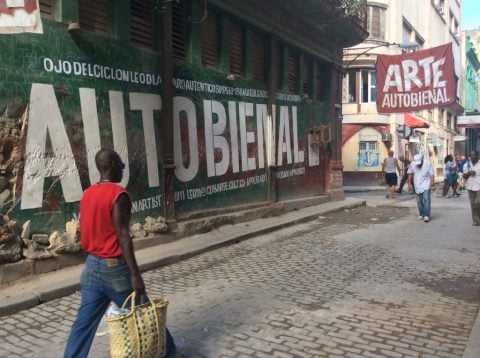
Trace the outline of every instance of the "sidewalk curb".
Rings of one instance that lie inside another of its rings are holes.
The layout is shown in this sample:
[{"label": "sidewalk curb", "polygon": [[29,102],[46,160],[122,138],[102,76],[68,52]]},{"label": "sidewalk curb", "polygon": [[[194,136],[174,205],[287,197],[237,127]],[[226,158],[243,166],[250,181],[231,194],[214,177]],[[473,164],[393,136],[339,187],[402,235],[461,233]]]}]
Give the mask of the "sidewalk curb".
[{"label": "sidewalk curb", "polygon": [[[181,261],[213,250],[249,239],[259,235],[265,234],[295,225],[312,221],[320,216],[343,210],[366,205],[366,201],[358,199],[346,199],[338,201],[334,201],[308,207],[285,213],[279,216],[274,217],[257,219],[252,221],[222,226],[206,233],[185,237],[175,241],[143,249],[136,251],[137,261],[142,272]],[[80,286],[79,282],[82,265],[77,265],[65,269],[36,276],[0,289],[0,317],[12,314],[22,310],[28,309],[45,302],[69,295],[78,290]]]},{"label": "sidewalk curb", "polygon": [[467,342],[465,352],[464,350],[463,358],[476,358],[480,357],[480,312],[479,312],[476,319],[473,327]]}]

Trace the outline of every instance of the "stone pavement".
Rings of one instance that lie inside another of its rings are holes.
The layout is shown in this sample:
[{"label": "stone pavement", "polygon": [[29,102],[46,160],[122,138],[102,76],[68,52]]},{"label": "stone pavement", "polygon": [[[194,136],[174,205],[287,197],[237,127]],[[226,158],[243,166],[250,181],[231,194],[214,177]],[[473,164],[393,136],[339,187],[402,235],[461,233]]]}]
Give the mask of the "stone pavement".
[{"label": "stone pavement", "polygon": [[[136,255],[141,271],[145,271],[162,266],[178,262],[206,251],[211,250],[283,228],[316,219],[320,215],[358,206],[365,205],[365,200],[352,198],[344,200],[329,202],[292,211],[280,216],[259,219],[233,225],[226,225],[217,230],[214,230],[204,234],[195,235],[168,243],[147,248],[136,251]],[[0,317],[24,309],[73,293],[79,288],[79,280],[82,264],[60,270],[19,280],[13,284],[0,286]]]},{"label": "stone pavement", "polygon": [[[471,227],[467,197],[448,199],[433,197],[432,222],[427,225],[417,220],[413,196],[405,195],[394,201],[387,201],[380,192],[354,193],[344,202],[323,204],[324,211],[318,207],[299,210],[280,217],[220,228],[210,233],[184,239],[161,251],[138,252],[145,268],[162,260],[180,262],[143,273],[151,296],[164,294],[170,299],[169,326],[174,334],[188,337],[190,345],[188,357],[412,357],[479,357],[480,327],[475,321],[480,306],[478,278],[480,274],[478,228]],[[79,299],[77,293],[58,298],[0,319],[0,357],[60,357]],[[406,209],[408,215],[385,224],[355,225],[335,222],[333,211],[348,205],[352,208],[366,200],[371,205],[387,204]],[[60,284],[49,291],[48,286],[56,280],[71,284],[67,291],[75,287],[78,276],[78,267],[62,278],[59,273],[39,282],[36,289],[31,283],[16,293],[24,296],[37,294],[42,286],[45,299],[63,291]],[[97,337],[91,357],[108,357],[107,337]],[[179,260],[225,243],[240,241],[249,237],[255,238],[184,260]],[[283,230],[270,232],[280,226]]]}]

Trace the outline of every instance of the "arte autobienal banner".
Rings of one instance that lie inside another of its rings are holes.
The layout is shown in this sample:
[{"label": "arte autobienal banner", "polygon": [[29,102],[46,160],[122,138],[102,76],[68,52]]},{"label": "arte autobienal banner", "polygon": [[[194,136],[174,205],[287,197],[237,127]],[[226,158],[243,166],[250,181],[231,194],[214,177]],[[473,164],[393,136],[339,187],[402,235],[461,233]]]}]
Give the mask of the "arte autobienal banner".
[{"label": "arte autobienal banner", "polygon": [[0,34],[7,34],[27,32],[36,33],[43,33],[43,28],[40,14],[40,10],[38,0],[0,0]]},{"label": "arte autobienal banner", "polygon": [[425,109],[431,109],[437,107],[444,107],[455,101],[456,95],[454,64],[451,43],[425,50],[397,55],[379,55],[377,59],[376,68],[377,98],[377,109],[379,113],[393,113],[410,112]]}]

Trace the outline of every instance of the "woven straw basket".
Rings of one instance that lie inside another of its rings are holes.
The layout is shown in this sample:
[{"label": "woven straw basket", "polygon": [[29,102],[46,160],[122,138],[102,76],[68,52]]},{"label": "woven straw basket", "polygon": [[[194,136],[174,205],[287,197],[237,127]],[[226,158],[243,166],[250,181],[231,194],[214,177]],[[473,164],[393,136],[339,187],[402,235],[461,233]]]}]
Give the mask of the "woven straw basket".
[{"label": "woven straw basket", "polygon": [[128,314],[117,317],[106,318],[107,327],[110,343],[110,357],[115,358],[154,358],[166,356],[166,321],[168,301],[163,298],[150,300],[146,303],[138,306],[134,306],[135,300],[135,293],[133,292],[125,301],[121,308],[125,308],[129,300],[131,301],[131,308]]}]

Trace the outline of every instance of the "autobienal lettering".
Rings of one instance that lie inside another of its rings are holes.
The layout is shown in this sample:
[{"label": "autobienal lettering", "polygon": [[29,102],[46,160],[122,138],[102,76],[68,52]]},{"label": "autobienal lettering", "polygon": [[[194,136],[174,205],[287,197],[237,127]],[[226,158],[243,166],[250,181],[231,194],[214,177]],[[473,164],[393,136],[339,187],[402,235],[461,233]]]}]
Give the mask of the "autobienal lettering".
[{"label": "autobienal lettering", "polygon": [[450,101],[446,92],[446,87],[436,89],[411,93],[385,93],[382,103],[382,107],[387,108],[410,107],[416,107],[428,105],[435,105],[445,103],[449,103]]}]

